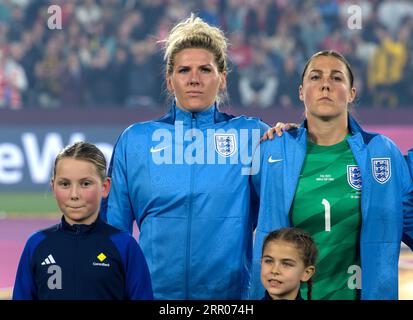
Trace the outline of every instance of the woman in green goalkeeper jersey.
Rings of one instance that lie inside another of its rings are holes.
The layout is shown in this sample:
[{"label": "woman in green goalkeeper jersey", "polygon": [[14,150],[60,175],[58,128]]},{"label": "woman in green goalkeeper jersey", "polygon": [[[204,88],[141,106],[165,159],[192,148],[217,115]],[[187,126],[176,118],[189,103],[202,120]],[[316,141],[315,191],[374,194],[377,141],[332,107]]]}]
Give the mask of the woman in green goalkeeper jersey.
[{"label": "woman in green goalkeeper jersey", "polygon": [[[313,299],[397,299],[398,261],[401,239],[411,247],[413,243],[413,186],[406,163],[394,143],[382,135],[363,131],[349,113],[349,104],[353,102],[356,96],[353,73],[348,63],[342,55],[333,51],[323,51],[313,55],[306,64],[302,76],[302,83],[299,88],[299,98],[304,102],[306,119],[300,128],[287,131],[282,136],[261,144],[260,155],[254,158],[254,169],[259,160],[260,168],[252,178],[256,189],[260,191],[260,208],[255,242],[252,298],[259,298],[264,290],[259,281],[260,250],[264,237],[269,231],[283,227],[292,226],[304,229],[312,235],[320,252],[316,266],[318,271],[313,278]],[[306,288],[302,287],[304,297]]]}]

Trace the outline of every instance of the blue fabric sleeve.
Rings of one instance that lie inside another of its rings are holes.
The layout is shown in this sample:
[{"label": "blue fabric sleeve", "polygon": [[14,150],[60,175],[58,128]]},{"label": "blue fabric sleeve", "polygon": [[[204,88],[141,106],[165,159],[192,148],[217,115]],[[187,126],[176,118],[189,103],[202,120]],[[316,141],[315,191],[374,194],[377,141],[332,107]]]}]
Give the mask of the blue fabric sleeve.
[{"label": "blue fabric sleeve", "polygon": [[153,295],[151,279],[147,263],[140,246],[134,238],[125,232],[121,232],[111,237],[111,238],[118,250],[124,266],[126,283],[125,282],[126,294],[126,298],[132,300],[153,300]]},{"label": "blue fabric sleeve", "polygon": [[122,133],[115,145],[109,168],[108,175],[111,179],[111,188],[108,197],[102,200],[101,211],[101,219],[111,225],[119,229],[127,231],[132,235],[134,217],[129,195],[127,169],[127,163],[128,133],[128,129]]},{"label": "blue fabric sleeve", "polygon": [[407,156],[407,160],[410,170],[410,172],[413,179],[413,148],[409,150]]},{"label": "blue fabric sleeve", "polygon": [[403,209],[404,213],[403,236],[402,241],[412,249],[413,249],[413,148],[408,153],[407,158],[407,162],[410,169],[410,176],[408,173],[409,170],[403,160],[401,160],[401,175],[403,182]]},{"label": "blue fabric sleeve", "polygon": [[35,250],[39,244],[45,237],[44,233],[38,232],[30,237],[26,244],[20,259],[17,272],[14,286],[12,300],[37,300],[38,298],[36,285],[32,268],[32,261]]},{"label": "blue fabric sleeve", "polygon": [[267,131],[271,126],[264,122],[265,121],[260,120],[259,123],[259,128],[261,133],[261,137],[263,136],[266,131],[267,133]]}]

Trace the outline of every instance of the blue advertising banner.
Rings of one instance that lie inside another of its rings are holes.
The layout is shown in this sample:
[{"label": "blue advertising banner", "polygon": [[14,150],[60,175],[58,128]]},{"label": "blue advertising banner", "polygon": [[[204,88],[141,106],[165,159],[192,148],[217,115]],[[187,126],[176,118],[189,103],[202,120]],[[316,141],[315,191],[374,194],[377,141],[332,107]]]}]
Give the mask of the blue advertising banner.
[{"label": "blue advertising banner", "polygon": [[3,126],[0,129],[0,192],[11,191],[45,191],[48,187],[52,172],[54,160],[59,151],[66,145],[79,141],[87,141],[96,144],[105,155],[108,162],[109,162],[116,139],[125,127],[95,126],[15,126],[11,127]]}]

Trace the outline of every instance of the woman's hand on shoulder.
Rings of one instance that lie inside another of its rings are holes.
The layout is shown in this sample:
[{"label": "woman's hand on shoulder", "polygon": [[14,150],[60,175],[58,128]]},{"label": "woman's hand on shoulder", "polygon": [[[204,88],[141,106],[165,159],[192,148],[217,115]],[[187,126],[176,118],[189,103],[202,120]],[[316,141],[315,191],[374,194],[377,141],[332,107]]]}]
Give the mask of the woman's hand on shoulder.
[{"label": "woman's hand on shoulder", "polygon": [[261,141],[264,141],[268,139],[271,140],[274,138],[274,133],[279,136],[282,136],[283,132],[286,131],[300,127],[299,126],[299,125],[295,123],[289,123],[277,122],[276,125],[268,129],[261,138]]}]

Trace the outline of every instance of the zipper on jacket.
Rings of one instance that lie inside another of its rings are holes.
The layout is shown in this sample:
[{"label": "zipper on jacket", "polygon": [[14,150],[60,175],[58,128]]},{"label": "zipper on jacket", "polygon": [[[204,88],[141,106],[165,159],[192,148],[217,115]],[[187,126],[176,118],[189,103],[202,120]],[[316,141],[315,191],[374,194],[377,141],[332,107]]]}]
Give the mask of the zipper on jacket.
[{"label": "zipper on jacket", "polygon": [[[193,203],[194,179],[194,166],[192,163],[190,166],[190,176],[189,205],[187,225],[187,237],[186,260],[185,284],[185,299],[188,300],[189,298],[189,283],[191,268],[190,269],[191,257],[191,234]],[[195,126],[196,128],[196,122],[195,113],[192,113],[191,126],[191,132]]]},{"label": "zipper on jacket", "polygon": [[79,254],[78,249],[79,251],[80,230],[79,226],[76,226],[75,239],[74,254],[73,265],[74,271],[73,276],[74,274],[75,297],[78,298],[79,296],[78,276],[78,272],[77,267],[79,259]]},{"label": "zipper on jacket", "polygon": [[[362,244],[364,239],[364,228],[365,222],[363,221],[366,217],[366,213],[370,210],[369,205],[368,199],[371,197],[370,192],[370,185],[367,183],[368,179],[367,180],[368,175],[365,171],[365,163],[362,158],[366,159],[365,158],[365,152],[352,138],[347,140],[355,161],[360,170],[362,182],[361,194],[360,205],[360,212],[361,218],[359,233],[359,247],[360,267],[363,271],[364,260],[363,258],[364,252]],[[359,299],[363,301],[367,291],[362,289],[366,286],[363,282],[363,276],[362,278],[362,288],[359,294]],[[367,179],[363,179],[364,176]]]}]

